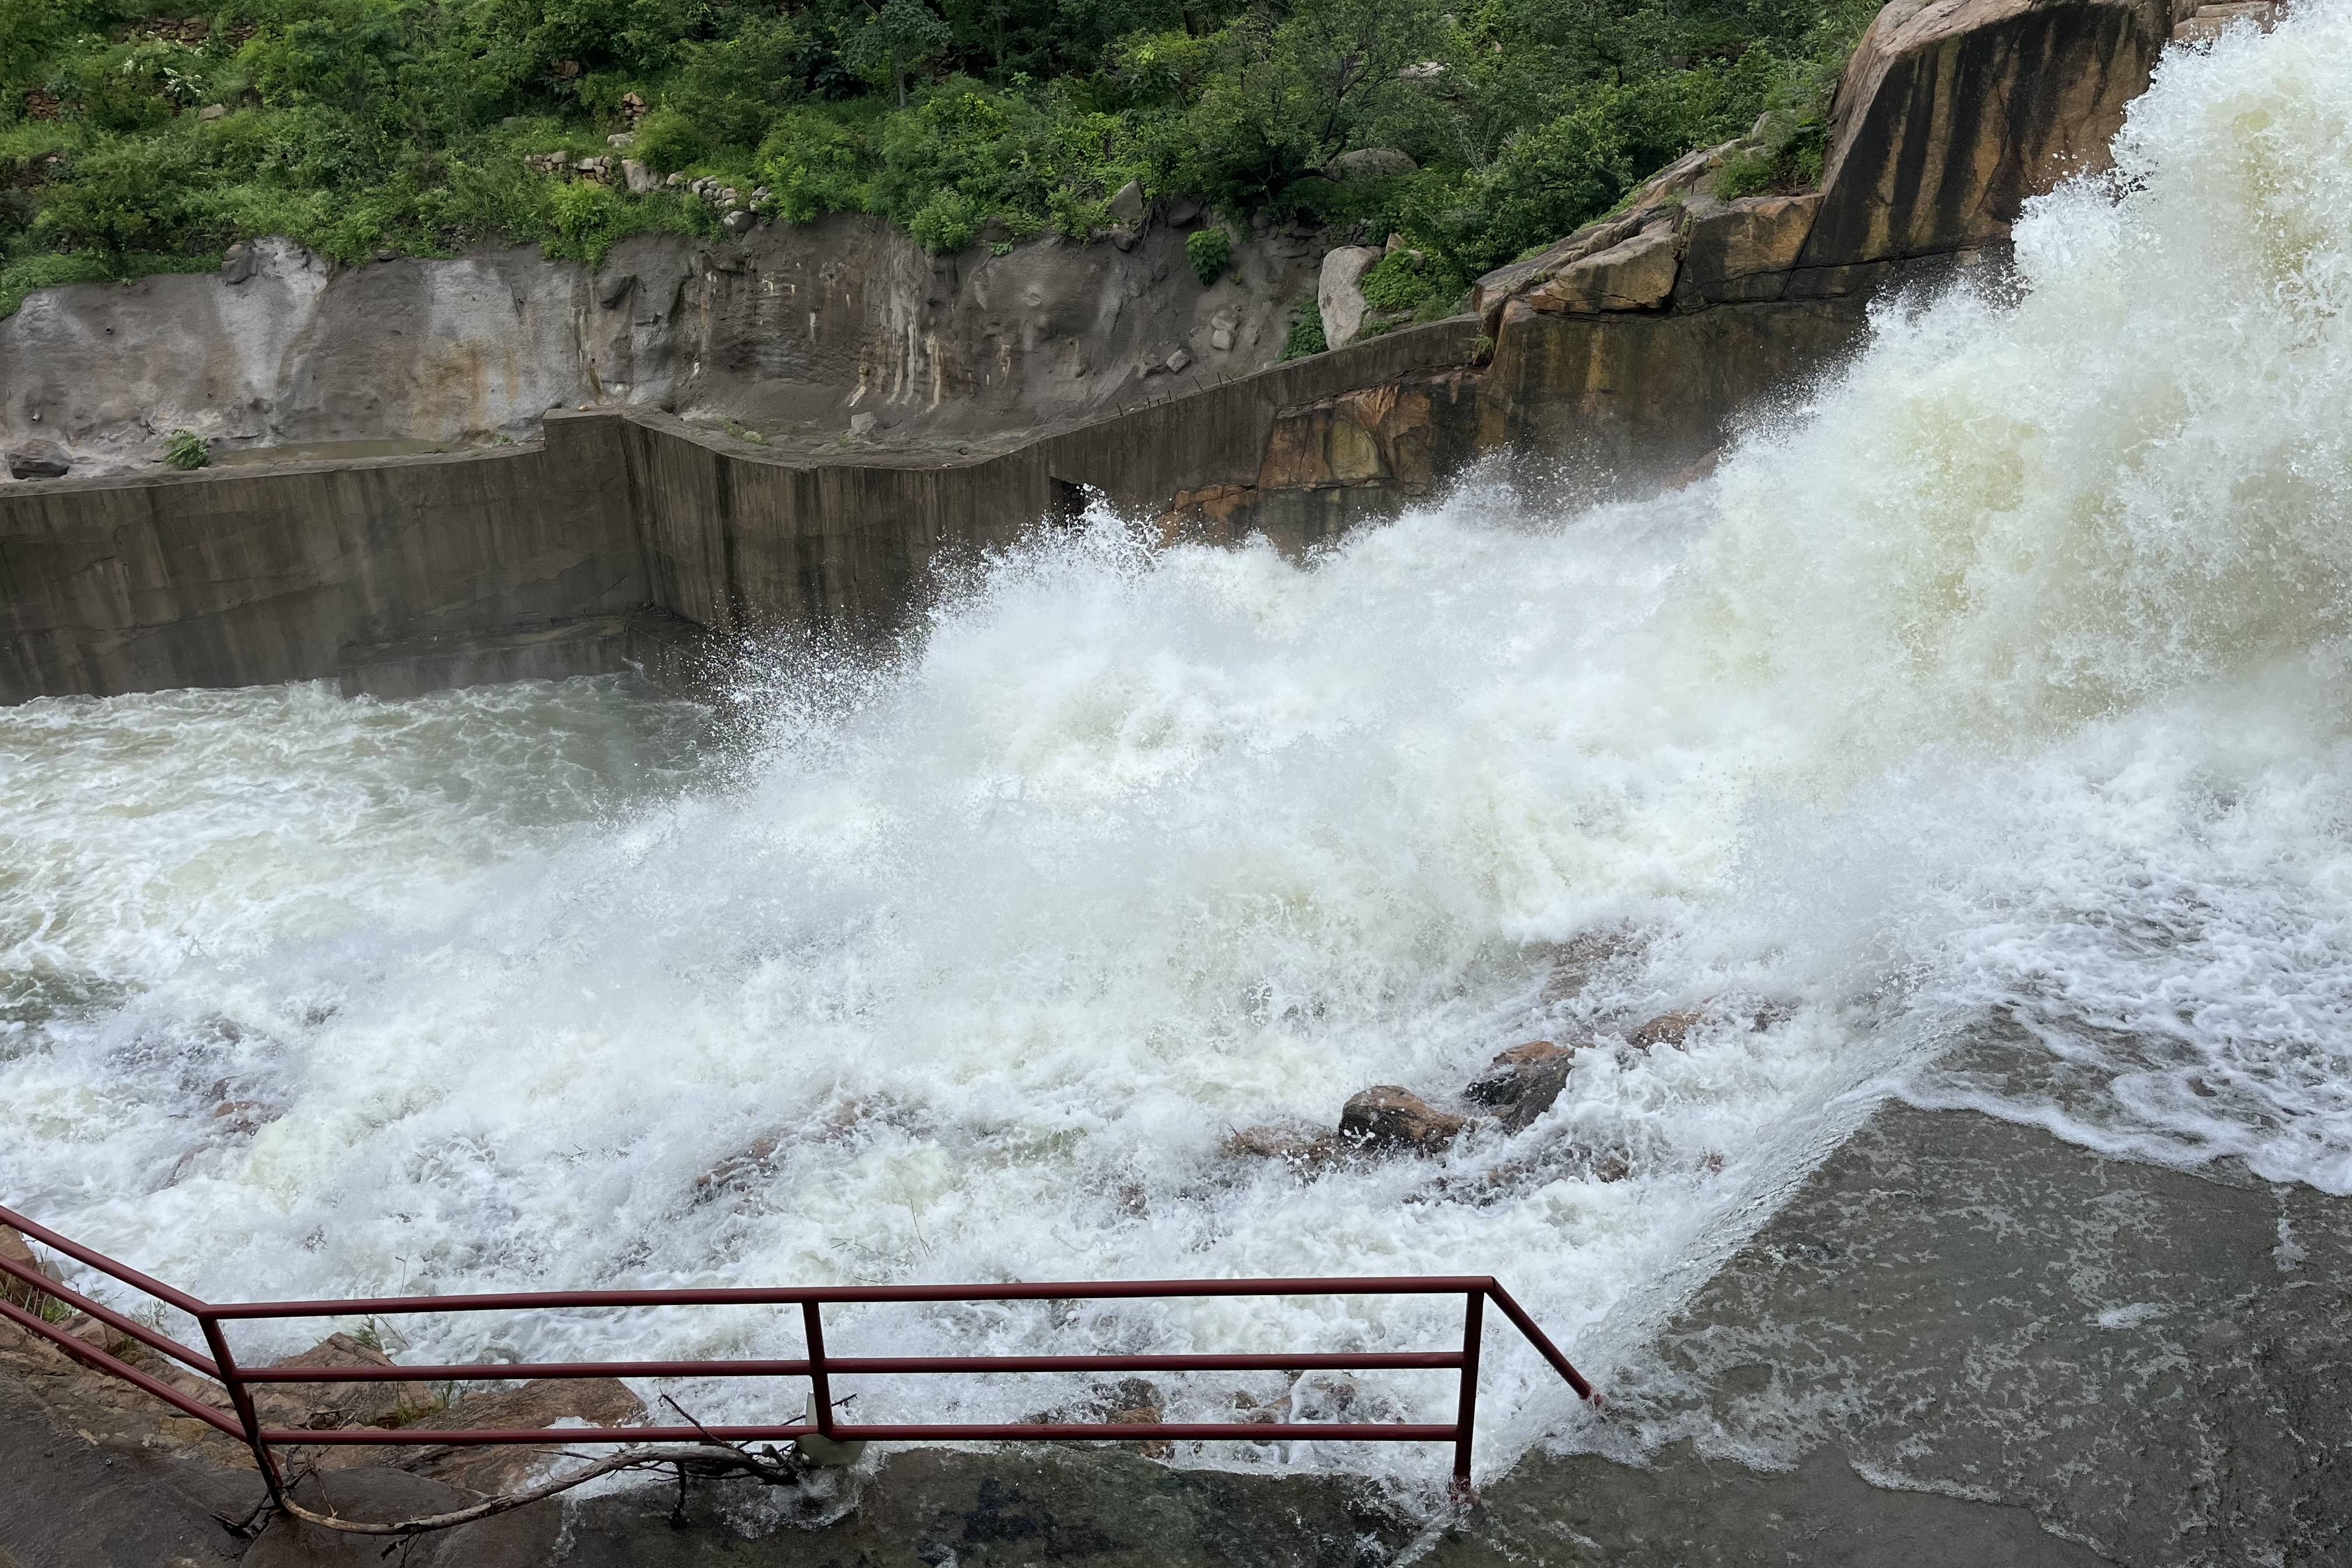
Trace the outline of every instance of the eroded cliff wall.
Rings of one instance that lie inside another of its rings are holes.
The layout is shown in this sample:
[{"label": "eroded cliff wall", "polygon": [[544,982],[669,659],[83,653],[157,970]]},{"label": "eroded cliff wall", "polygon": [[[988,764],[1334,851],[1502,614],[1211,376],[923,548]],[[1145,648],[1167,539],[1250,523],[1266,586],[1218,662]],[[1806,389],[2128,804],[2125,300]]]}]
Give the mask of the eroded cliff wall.
[{"label": "eroded cliff wall", "polygon": [[743,240],[702,246],[664,236],[624,242],[597,268],[545,259],[535,247],[337,268],[282,240],[241,247],[219,275],[152,277],[126,287],[86,285],[38,292],[0,325],[0,450],[53,456],[77,479],[151,466],[175,428],[210,438],[218,451],[395,437],[461,446],[528,438],[549,408],[636,407],[849,437],[981,437],[1070,423],[1182,384],[1206,384],[1265,367],[1281,352],[1288,302],[1311,287],[1311,241],[1272,226],[1236,247],[1232,269],[1203,288],[1184,258],[1185,225],[1150,222],[1131,248],[1037,239],[997,257],[988,246],[937,258],[878,219],[838,215],[808,226],[762,228]]}]

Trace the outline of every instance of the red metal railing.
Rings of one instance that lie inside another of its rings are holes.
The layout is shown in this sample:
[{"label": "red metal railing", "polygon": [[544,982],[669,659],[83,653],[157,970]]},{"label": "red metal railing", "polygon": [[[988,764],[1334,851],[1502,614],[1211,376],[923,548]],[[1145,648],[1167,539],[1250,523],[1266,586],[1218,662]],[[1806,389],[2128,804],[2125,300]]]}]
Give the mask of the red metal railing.
[{"label": "red metal railing", "polygon": [[[1160,1439],[1266,1441],[1273,1438],[1451,1443],[1456,1489],[1469,1489],[1485,1304],[1490,1300],[1582,1399],[1596,1401],[1593,1388],[1493,1277],[1406,1277],[560,1291],[219,1304],[198,1300],[0,1206],[0,1224],[194,1319],[209,1355],[3,1256],[0,1271],[223,1385],[234,1415],[189,1395],[18,1305],[0,1299],[0,1315],[250,1447],[274,1498],[285,1484],[273,1448],[329,1445],[467,1446],[772,1440],[816,1436],[837,1441]],[[1465,1298],[1464,1334],[1458,1351],[1131,1355],[828,1356],[821,1310],[829,1304],[1297,1296],[1300,1295],[1452,1295]],[[1309,1422],[963,1424],[859,1424],[836,1419],[832,1378],[864,1374],[1300,1371],[1456,1370],[1460,1389],[1452,1424]],[[590,1308],[799,1304],[807,1354],[785,1359],[246,1368],[234,1360],[224,1325],[241,1321]],[[813,1418],[782,1425],[563,1428],[558,1437],[544,1429],[307,1429],[264,1426],[251,1397],[255,1385],[365,1382],[444,1383],[557,1377],[806,1377]]]}]

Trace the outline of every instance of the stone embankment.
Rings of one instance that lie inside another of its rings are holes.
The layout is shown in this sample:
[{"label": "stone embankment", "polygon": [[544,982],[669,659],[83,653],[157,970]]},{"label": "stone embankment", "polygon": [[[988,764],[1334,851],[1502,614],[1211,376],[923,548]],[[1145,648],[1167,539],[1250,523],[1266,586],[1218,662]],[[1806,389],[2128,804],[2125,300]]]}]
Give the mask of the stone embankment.
[{"label": "stone embankment", "polygon": [[[941,558],[987,550],[1103,500],[1176,537],[1223,541],[1255,532],[1303,548],[1428,496],[1485,454],[1517,454],[1589,493],[1701,473],[1746,411],[1835,364],[1866,329],[1869,302],[1887,290],[2000,263],[2009,226],[2031,195],[2100,162],[2167,41],[2213,18],[2176,0],[1895,0],[1873,24],[1840,85],[1820,189],[1721,200],[1712,187],[1739,143],[1693,153],[1646,184],[1618,214],[1479,282],[1473,316],[1378,336],[1017,442],[1002,430],[1102,408],[1156,363],[1152,391],[1193,384],[1164,369],[1181,354],[1218,374],[1272,356],[1278,322],[1246,314],[1314,262],[1296,237],[1265,236],[1229,308],[1182,271],[1181,226],[1139,221],[1130,245],[1044,247],[968,267],[914,256],[901,241],[843,219],[832,250],[799,232],[691,254],[641,247],[539,294],[518,258],[382,264],[330,284],[282,252],[245,283],[162,279],[139,289],[190,291],[191,338],[151,337],[152,310],[21,316],[0,330],[0,398],[16,419],[203,366],[188,406],[316,409],[320,430],[373,432],[528,421],[556,401],[604,407],[541,420],[542,439],[489,452],[0,485],[0,699],[326,678],[389,696],[478,680],[656,664],[694,636],[884,628],[922,603]],[[962,449],[823,435],[871,411],[975,430]],[[815,428],[796,448],[698,426],[659,405],[732,409]]]}]

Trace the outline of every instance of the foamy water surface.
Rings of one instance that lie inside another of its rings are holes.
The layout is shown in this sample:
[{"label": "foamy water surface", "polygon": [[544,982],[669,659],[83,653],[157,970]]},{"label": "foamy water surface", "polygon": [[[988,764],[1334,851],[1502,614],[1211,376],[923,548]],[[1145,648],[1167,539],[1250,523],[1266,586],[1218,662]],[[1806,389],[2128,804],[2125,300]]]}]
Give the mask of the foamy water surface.
[{"label": "foamy water surface", "polygon": [[[1475,489],[1298,565],[1265,548],[1149,550],[1117,521],[1005,558],[952,596],[894,664],[784,658],[746,674],[751,720],[733,725],[607,680],[353,704],[312,689],[38,703],[0,712],[0,1184],[6,1201],[201,1294],[228,1297],[673,1284],[1492,1271],[1602,1381],[1637,1357],[1658,1319],[1884,1091],[1994,1110],[2117,1153],[2352,1192],[2352,795],[2345,664],[2352,564],[2352,11],[2311,3],[2276,34],[2172,55],[2117,143],[2119,173],[2036,204],[2010,283],[1889,304],[1857,362],[1696,486],[1654,501],[1556,516]],[[840,1310],[828,1334],[839,1352],[1440,1347],[1458,1333],[1458,1304],[1359,1300]],[[1314,1178],[1224,1148],[1248,1124],[1331,1124],[1349,1092],[1380,1082],[1454,1095],[1503,1047],[1590,1040],[1558,1106],[1518,1137],[1480,1132],[1441,1159],[1347,1164]],[[796,1314],[706,1310],[615,1318],[416,1320],[415,1357],[795,1354]],[[1237,1403],[1446,1419],[1444,1377],[1169,1379],[1171,1417],[1224,1418]],[[1500,1333],[1490,1342],[1482,1466],[1596,1434],[1550,1373]],[[1007,1418],[1075,1396],[1075,1384],[1005,1379],[864,1386],[860,1418]],[[706,1421],[792,1415],[798,1391],[701,1385],[675,1391]],[[1329,1447],[1240,1455],[1433,1478],[1430,1454]],[[1714,1019],[1678,1050],[1622,1045],[1653,1014],[1712,1001]],[[2031,1048],[1939,1061],[1946,1046],[1993,1024]]]}]

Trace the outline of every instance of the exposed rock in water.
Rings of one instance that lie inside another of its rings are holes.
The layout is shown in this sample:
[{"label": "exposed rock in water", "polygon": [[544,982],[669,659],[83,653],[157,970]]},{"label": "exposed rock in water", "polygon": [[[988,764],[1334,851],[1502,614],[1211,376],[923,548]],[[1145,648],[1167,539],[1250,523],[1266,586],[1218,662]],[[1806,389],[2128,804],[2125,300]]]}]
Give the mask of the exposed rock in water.
[{"label": "exposed rock in water", "polygon": [[1579,1047],[1563,1047],[1549,1041],[1534,1041],[1505,1050],[1493,1058],[1488,1073],[1469,1087],[1465,1097],[1498,1113],[1504,1131],[1515,1133],[1525,1129],[1554,1104],[1564,1089]]},{"label": "exposed rock in water", "polygon": [[1465,1118],[1441,1110],[1401,1086],[1382,1085],[1367,1089],[1350,1098],[1344,1107],[1339,1131],[1341,1145],[1372,1153],[1403,1152],[1424,1156],[1444,1151],[1468,1124]]},{"label": "exposed rock in water", "polygon": [[1682,1047],[1689,1036],[1716,1012],[1710,1004],[1703,1004],[1698,1006],[1667,1013],[1653,1017],[1634,1029],[1627,1038],[1630,1045],[1645,1052],[1658,1046]]},{"label": "exposed rock in water", "polygon": [[1263,1124],[1245,1128],[1226,1137],[1223,1148],[1229,1156],[1278,1160],[1302,1173],[1310,1173],[1325,1167],[1337,1152],[1337,1142],[1332,1134],[1304,1126]]},{"label": "exposed rock in water", "polygon": [[1361,277],[1381,259],[1382,251],[1370,247],[1341,247],[1329,251],[1323,259],[1318,285],[1318,304],[1328,348],[1338,349],[1352,342],[1360,331],[1369,307],[1360,286]]}]

